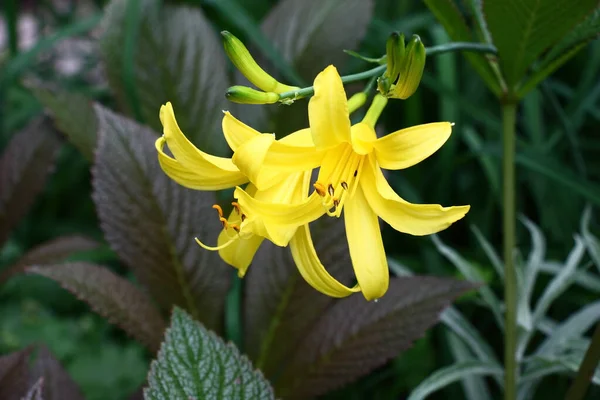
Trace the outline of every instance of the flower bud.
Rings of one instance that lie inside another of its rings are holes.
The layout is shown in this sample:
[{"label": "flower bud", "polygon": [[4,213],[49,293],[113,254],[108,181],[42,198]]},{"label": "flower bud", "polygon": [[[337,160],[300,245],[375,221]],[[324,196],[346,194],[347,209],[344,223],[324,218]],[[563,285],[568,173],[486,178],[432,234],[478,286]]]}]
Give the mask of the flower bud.
[{"label": "flower bud", "polygon": [[367,99],[367,94],[364,92],[358,92],[349,98],[347,102],[349,113],[351,113],[355,111],[364,105]]},{"label": "flower bud", "polygon": [[419,36],[413,35],[405,50],[405,54],[399,66],[399,75],[398,79],[386,96],[395,98],[406,99],[412,95],[416,90],[420,83],[424,69],[426,56],[426,50]]},{"label": "flower bud", "polygon": [[249,87],[243,86],[233,86],[227,89],[226,98],[231,101],[235,103],[244,104],[271,104],[276,103],[279,99],[279,94],[272,92],[264,92],[253,89]]},{"label": "flower bud", "polygon": [[391,83],[395,83],[399,75],[402,61],[405,55],[405,41],[404,34],[398,34],[397,32],[393,32],[388,39],[386,44],[387,66],[386,74]]},{"label": "flower bud", "polygon": [[281,93],[300,89],[297,87],[289,86],[281,83],[271,76],[258,65],[242,42],[236,37],[228,31],[222,31],[221,34],[223,37],[224,48],[228,57],[240,72],[254,85],[265,92]]}]

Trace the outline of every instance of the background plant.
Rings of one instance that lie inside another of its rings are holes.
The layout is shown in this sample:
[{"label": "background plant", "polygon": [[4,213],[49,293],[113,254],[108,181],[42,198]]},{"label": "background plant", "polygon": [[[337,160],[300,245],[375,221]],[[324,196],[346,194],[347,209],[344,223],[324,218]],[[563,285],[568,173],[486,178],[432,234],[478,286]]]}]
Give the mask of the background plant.
[{"label": "background plant", "polygon": [[[219,134],[220,109],[228,109],[258,129],[283,135],[307,124],[304,104],[262,107],[227,104],[223,94],[228,85],[245,83],[224,58],[216,32],[226,28],[245,41],[268,71],[292,84],[307,84],[327,63],[336,63],[344,74],[366,70],[369,65],[340,51],[348,48],[375,59],[383,54],[387,36],[392,30],[419,34],[427,46],[456,41],[488,42],[497,37],[506,38],[498,46],[500,60],[473,54],[444,54],[428,61],[421,88],[406,102],[391,102],[382,119],[382,132],[438,119],[456,121],[453,137],[437,156],[408,171],[391,174],[390,182],[407,200],[473,205],[467,222],[478,227],[480,235],[469,234],[466,224],[458,224],[441,236],[469,262],[459,269],[467,278],[488,282],[477,294],[496,311],[484,310],[475,296],[444,313],[441,320],[450,328],[434,328],[408,352],[329,397],[399,397],[418,386],[429,374],[455,361],[484,372],[488,361],[500,359],[504,340],[498,328],[505,316],[499,294],[504,286],[487,257],[477,241],[485,236],[487,250],[500,244],[499,213],[502,209],[499,155],[502,124],[496,99],[510,93],[523,104],[515,115],[519,130],[515,160],[520,168],[515,177],[518,210],[536,222],[544,235],[549,259],[562,259],[582,246],[572,247],[571,233],[578,230],[583,203],[598,204],[597,165],[598,90],[597,73],[600,56],[598,43],[584,44],[598,33],[598,9],[553,24],[553,34],[525,41],[526,53],[537,54],[526,78],[521,75],[534,59],[509,58],[521,31],[515,29],[505,36],[502,11],[493,10],[494,2],[466,1],[453,8],[452,2],[405,3],[389,1],[256,1],[251,7],[245,1],[192,1],[166,2],[159,15],[148,1],[115,1],[103,12],[104,2],[64,3],[17,9],[15,0],[6,2],[7,45],[3,51],[0,83],[3,153],[0,183],[2,225],[0,349],[6,354],[43,340],[90,398],[123,398],[142,384],[153,353],[159,346],[172,304],[238,345],[280,390],[291,371],[274,380],[280,361],[300,340],[293,332],[331,332],[326,322],[315,322],[320,313],[335,315],[343,308],[324,298],[307,300],[312,292],[301,283],[285,254],[266,248],[259,261],[271,268],[253,269],[242,284],[218,259],[198,250],[189,239],[197,234],[213,237],[218,227],[204,223],[202,204],[212,204],[212,199],[187,192],[165,178],[156,167],[150,142],[160,129],[157,105],[170,99],[180,111],[182,128],[200,147],[218,153],[227,149]],[[385,241],[391,257],[421,274],[457,275],[444,259],[449,249],[426,240],[396,234],[385,229]],[[589,282],[596,282],[576,262],[572,278],[589,286],[575,285],[554,303],[541,323],[529,325],[534,342],[542,339],[553,325],[547,321],[568,321],[591,307],[597,295]],[[478,378],[464,379],[460,367],[452,374],[464,385],[447,387],[441,398],[500,392],[499,361],[495,361],[485,390]],[[51,34],[39,36],[33,47],[19,49],[18,21],[27,11]],[[575,335],[570,354],[558,354],[564,373],[571,370],[587,344],[583,330]],[[346,251],[333,240],[319,249],[325,263],[342,270]],[[130,340],[54,284],[35,275],[46,275],[74,293],[137,340]],[[566,391],[570,379],[558,378],[537,387],[537,397]],[[75,52],[79,65],[75,73],[66,73],[60,62]],[[374,367],[397,355],[410,340],[400,343],[369,367]],[[541,360],[526,358],[537,350],[534,345],[519,364],[524,374]],[[550,287],[544,274],[530,285],[534,295]],[[473,346],[464,330],[490,339],[488,345]],[[540,246],[518,241],[525,254],[539,254]],[[313,381],[306,387],[328,391],[332,382]],[[390,296],[389,315],[399,322],[394,296]],[[347,383],[368,371],[354,371],[336,383]],[[543,261],[540,271],[559,271],[559,265]],[[516,303],[515,322],[524,323],[521,302]],[[346,328],[365,332],[359,316]],[[24,387],[33,387],[41,373],[34,371]],[[448,286],[448,298],[467,287]],[[47,392],[44,397],[68,396],[62,392]],[[43,105],[52,118],[39,118]],[[569,58],[568,62],[548,79],[543,79]],[[290,362],[292,370],[307,360]],[[598,4],[581,2],[590,11]],[[17,275],[28,266],[29,276]],[[349,86],[349,93],[363,86]],[[498,76],[505,78],[506,92]],[[540,10],[552,2],[541,2]]]}]

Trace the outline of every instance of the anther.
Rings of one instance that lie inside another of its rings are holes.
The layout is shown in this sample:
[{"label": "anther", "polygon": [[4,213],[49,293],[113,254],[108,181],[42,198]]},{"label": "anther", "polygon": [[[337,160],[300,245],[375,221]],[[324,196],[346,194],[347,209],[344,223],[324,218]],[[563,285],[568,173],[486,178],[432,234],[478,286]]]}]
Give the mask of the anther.
[{"label": "anther", "polygon": [[229,226],[228,225],[227,219],[223,218],[225,217],[220,217],[219,219],[222,224],[225,229]]},{"label": "anther", "polygon": [[339,205],[340,201],[338,199],[334,199],[333,202],[335,208],[337,208]]},{"label": "anther", "polygon": [[355,170],[353,176],[356,177],[358,172],[358,170]]},{"label": "anther", "polygon": [[240,228],[239,226],[235,224],[231,224],[230,227],[233,229],[238,233],[240,232]]},{"label": "anther", "polygon": [[212,208],[217,210],[218,213],[220,218],[223,218],[223,213],[222,209],[219,205],[215,204],[212,207]]},{"label": "anther", "polygon": [[344,190],[348,190],[348,185],[347,183],[343,181],[342,183],[341,181],[341,185]]},{"label": "anther", "polygon": [[241,214],[240,209],[240,207],[238,203],[237,202],[233,202],[231,203],[235,210],[238,215],[240,215]]},{"label": "anther", "polygon": [[329,184],[328,189],[328,191],[329,195],[333,197],[334,193],[335,193],[334,188],[332,184]]},{"label": "anther", "polygon": [[241,222],[244,222],[246,218],[246,215],[242,213],[241,216]]},{"label": "anther", "polygon": [[321,197],[325,196],[325,189],[323,185],[319,182],[315,182],[313,185],[315,189],[315,190]]}]

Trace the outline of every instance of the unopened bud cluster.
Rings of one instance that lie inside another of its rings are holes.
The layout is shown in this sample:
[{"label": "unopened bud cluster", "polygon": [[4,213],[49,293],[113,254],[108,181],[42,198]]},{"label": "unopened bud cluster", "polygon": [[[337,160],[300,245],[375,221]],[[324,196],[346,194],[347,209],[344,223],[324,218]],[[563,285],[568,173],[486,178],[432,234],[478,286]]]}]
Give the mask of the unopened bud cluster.
[{"label": "unopened bud cluster", "polygon": [[378,90],[384,96],[393,98],[406,99],[414,93],[420,84],[425,64],[426,55],[426,51],[424,46],[418,35],[413,35],[407,45],[403,34],[392,33],[388,39],[386,46],[387,68],[384,74],[378,78]]}]

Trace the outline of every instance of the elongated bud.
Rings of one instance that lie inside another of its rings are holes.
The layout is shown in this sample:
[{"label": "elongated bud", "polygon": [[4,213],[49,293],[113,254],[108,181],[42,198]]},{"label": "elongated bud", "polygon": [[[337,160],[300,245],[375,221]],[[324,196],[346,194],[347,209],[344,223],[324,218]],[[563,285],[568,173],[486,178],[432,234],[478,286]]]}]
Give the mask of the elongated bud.
[{"label": "elongated bud", "polygon": [[228,31],[222,31],[224,48],[227,55],[232,62],[241,73],[253,84],[260,89],[266,92],[281,93],[300,89],[297,87],[289,86],[281,83],[271,76],[258,65],[242,42],[236,37]]},{"label": "elongated bud", "polygon": [[243,86],[233,86],[227,89],[226,98],[231,101],[235,103],[244,104],[272,104],[277,102],[280,98],[279,94],[272,92],[264,92],[253,89],[249,87]]},{"label": "elongated bud", "polygon": [[393,32],[388,39],[386,44],[387,66],[386,74],[389,79],[391,83],[395,83],[398,78],[402,61],[405,55],[405,41],[404,34],[398,34],[397,32]]},{"label": "elongated bud", "polygon": [[399,68],[399,77],[395,84],[388,93],[388,97],[405,99],[411,96],[416,90],[420,83],[424,69],[426,57],[426,50],[419,36],[413,35],[405,50],[405,54]]},{"label": "elongated bud", "polygon": [[367,94],[364,92],[358,92],[348,99],[348,103],[347,101],[349,113],[352,113],[364,105],[367,99]]}]

